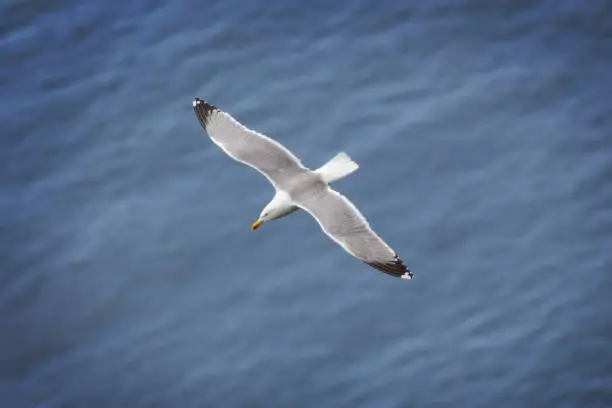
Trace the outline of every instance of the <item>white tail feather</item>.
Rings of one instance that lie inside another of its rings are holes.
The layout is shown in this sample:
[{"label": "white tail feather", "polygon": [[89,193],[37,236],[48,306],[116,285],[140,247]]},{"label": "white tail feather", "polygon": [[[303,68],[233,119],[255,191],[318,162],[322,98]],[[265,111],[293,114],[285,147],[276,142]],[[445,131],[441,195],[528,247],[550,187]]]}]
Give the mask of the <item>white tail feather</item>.
[{"label": "white tail feather", "polygon": [[359,168],[359,165],[352,160],[346,153],[340,152],[317,170],[316,171],[323,179],[328,184],[338,180],[347,176],[355,171]]}]

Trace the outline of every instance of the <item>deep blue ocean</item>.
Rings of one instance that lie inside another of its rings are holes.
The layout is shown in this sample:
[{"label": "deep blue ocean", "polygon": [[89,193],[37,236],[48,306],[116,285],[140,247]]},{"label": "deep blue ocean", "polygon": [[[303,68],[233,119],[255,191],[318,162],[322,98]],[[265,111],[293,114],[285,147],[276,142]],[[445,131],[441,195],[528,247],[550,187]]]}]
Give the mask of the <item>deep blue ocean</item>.
[{"label": "deep blue ocean", "polygon": [[[189,1],[127,0],[122,2],[5,0],[0,5],[0,408],[145,407],[318,407],[612,408],[612,1],[435,0],[421,1]],[[301,211],[252,232],[250,226],[273,195],[273,188],[259,173],[230,159],[205,135],[192,110],[192,99],[198,96],[229,112],[245,125],[277,139],[314,169],[344,150],[362,167],[333,186],[357,204],[374,229],[401,255],[416,276],[412,282],[389,277],[352,258],[325,236],[311,216]]]}]

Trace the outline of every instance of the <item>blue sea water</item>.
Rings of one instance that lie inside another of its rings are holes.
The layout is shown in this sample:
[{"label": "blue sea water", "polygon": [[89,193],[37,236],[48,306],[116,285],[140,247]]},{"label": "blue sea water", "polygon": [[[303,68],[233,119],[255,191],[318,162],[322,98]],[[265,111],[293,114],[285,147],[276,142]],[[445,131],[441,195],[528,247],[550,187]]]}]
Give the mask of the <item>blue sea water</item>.
[{"label": "blue sea water", "polygon": [[[605,1],[382,1],[376,2],[150,1],[98,2],[5,0],[0,6],[0,161],[0,407],[580,407],[612,407],[612,3]],[[416,274],[414,281],[397,280],[365,266],[329,240],[310,216],[300,212],[251,232],[249,228],[274,191],[262,175],[229,159],[205,136],[190,107],[195,95],[208,100],[250,127],[281,141],[312,168],[344,150],[362,167],[334,186],[351,199]]]}]

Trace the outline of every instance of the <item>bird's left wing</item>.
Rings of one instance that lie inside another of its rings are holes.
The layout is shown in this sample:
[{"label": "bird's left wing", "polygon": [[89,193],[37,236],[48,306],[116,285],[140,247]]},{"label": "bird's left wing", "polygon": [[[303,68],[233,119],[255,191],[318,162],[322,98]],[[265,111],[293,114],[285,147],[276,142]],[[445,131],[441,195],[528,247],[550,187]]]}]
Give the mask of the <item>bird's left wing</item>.
[{"label": "bird's left wing", "polygon": [[376,269],[393,276],[408,279],[413,278],[413,273],[407,268],[399,257],[370,227],[367,221],[358,210],[345,196],[328,187],[316,189],[313,193],[298,198],[294,204],[310,213],[318,222],[325,233],[349,253]]}]

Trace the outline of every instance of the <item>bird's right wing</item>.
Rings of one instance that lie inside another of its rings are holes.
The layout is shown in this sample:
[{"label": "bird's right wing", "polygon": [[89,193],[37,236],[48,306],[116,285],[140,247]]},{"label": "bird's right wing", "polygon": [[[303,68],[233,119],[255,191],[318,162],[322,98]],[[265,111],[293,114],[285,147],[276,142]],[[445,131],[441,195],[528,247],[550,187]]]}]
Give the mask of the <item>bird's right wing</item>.
[{"label": "bird's right wing", "polygon": [[293,177],[309,171],[289,150],[273,139],[245,127],[230,115],[198,98],[194,98],[193,105],[194,111],[200,123],[212,140],[216,144],[232,158],[257,170],[261,173],[277,188],[282,188],[289,183]]},{"label": "bird's right wing", "polygon": [[410,279],[414,276],[398,256],[370,227],[367,221],[358,210],[345,196],[328,187],[316,189],[313,193],[296,200],[295,204],[310,213],[318,222],[325,233],[352,255],[369,265],[389,275],[406,279]]}]

